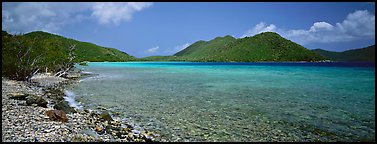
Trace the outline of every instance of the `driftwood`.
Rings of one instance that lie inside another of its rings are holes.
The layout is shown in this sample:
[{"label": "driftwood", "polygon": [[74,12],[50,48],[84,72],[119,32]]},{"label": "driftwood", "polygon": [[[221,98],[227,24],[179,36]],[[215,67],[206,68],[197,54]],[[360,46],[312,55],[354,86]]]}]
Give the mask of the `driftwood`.
[{"label": "driftwood", "polygon": [[54,74],[54,76],[58,76],[59,77],[65,74],[74,67],[73,59],[75,58],[74,52],[73,51],[75,50],[76,44],[72,45],[69,48],[69,55],[68,62],[64,63],[63,64],[61,67],[63,69]]},{"label": "driftwood", "polygon": [[[53,76],[58,76],[59,77],[67,73],[72,67],[68,67],[68,68],[62,71],[60,71],[56,74]],[[57,74],[60,73],[59,75]]]},{"label": "driftwood", "polygon": [[33,72],[32,70],[31,72],[26,78],[27,81],[30,81],[33,76],[39,71],[39,67],[38,69]]},{"label": "driftwood", "polygon": [[39,67],[31,76],[31,77],[35,75],[39,70]]},{"label": "driftwood", "polygon": [[[16,65],[20,71],[15,73],[17,78],[21,78],[24,80],[28,80],[40,71],[40,69],[44,69],[39,64],[42,57],[43,59],[43,54],[37,55],[39,56],[33,57],[31,54],[33,46],[30,46],[25,49],[21,47],[18,51]],[[67,59],[66,59],[62,62],[60,62],[61,64],[54,66],[58,68],[56,69],[51,69],[52,72],[56,74],[53,75],[56,76],[61,77],[74,67],[74,62],[72,61],[76,58],[74,52],[76,45],[72,43],[68,49],[69,51]],[[46,73],[48,72],[48,67],[44,65]],[[51,63],[55,64],[55,60]]]}]

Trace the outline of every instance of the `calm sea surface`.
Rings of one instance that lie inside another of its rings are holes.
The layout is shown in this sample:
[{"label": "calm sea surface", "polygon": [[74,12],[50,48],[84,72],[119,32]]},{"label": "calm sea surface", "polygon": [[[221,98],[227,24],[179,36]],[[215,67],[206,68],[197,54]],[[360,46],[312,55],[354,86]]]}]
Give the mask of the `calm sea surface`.
[{"label": "calm sea surface", "polygon": [[95,109],[99,107],[104,107],[113,111],[120,112],[124,120],[134,123],[138,127],[150,130],[158,134],[160,139],[172,141],[375,141],[375,65],[370,63],[211,63],[177,62],[92,62],[87,66],[77,66],[81,70],[98,74],[97,76],[85,78],[77,85],[68,90],[72,92],[71,96],[77,101],[82,102],[84,107]]}]

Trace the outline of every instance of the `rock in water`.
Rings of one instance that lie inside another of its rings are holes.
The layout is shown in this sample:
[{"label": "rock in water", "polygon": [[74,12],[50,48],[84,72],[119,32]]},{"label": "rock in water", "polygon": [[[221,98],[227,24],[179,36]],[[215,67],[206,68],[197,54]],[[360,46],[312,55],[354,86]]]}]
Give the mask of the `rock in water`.
[{"label": "rock in water", "polygon": [[152,132],[148,131],[144,132],[142,134],[143,137],[142,138],[146,141],[152,141],[152,140],[154,136],[154,134]]},{"label": "rock in water", "polygon": [[57,121],[67,122],[68,120],[68,119],[65,112],[61,110],[48,110],[50,111],[46,111],[46,115],[48,116],[50,120]]},{"label": "rock in water", "polygon": [[21,100],[26,100],[26,98],[28,95],[29,94],[17,93],[12,93],[8,94],[10,97],[10,99]]},{"label": "rock in water", "polygon": [[48,102],[40,96],[30,95],[28,96],[27,96],[26,100],[26,104],[29,106],[33,104],[37,104],[37,105],[42,107],[47,108],[47,106]]},{"label": "rock in water", "polygon": [[58,102],[57,102],[54,107],[54,109],[61,110],[62,110],[66,113],[68,114],[76,112],[74,108],[70,107],[67,101],[63,100],[62,100]]},{"label": "rock in water", "polygon": [[85,134],[89,136],[91,136],[95,138],[95,139],[99,139],[98,138],[97,132],[96,134],[93,130],[89,129],[84,129],[86,130],[83,130],[79,133]]},{"label": "rock in water", "polygon": [[103,126],[99,126],[97,125],[95,129],[95,131],[99,134],[104,134],[105,132],[104,128],[101,127]]},{"label": "rock in water", "polygon": [[99,117],[104,120],[110,121],[114,121],[113,120],[110,114],[106,111],[104,111],[104,113],[103,111]]}]

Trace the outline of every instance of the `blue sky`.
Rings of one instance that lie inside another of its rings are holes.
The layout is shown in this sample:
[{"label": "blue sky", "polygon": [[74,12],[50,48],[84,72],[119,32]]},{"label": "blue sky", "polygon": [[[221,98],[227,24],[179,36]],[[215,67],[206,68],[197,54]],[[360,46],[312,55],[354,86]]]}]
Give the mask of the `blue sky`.
[{"label": "blue sky", "polygon": [[295,3],[281,2],[241,2],[237,3],[223,2],[210,2],[206,3],[190,2],[185,3],[181,2],[127,3],[2,3],[2,29],[12,33],[26,33],[32,31],[40,30],[57,34],[78,40],[94,43],[98,45],[115,48],[137,57],[142,57],[154,55],[171,55],[199,40],[211,40],[218,36],[230,35],[237,38],[252,36],[261,32],[270,31],[276,32],[286,38],[302,45],[309,49],[320,48],[333,51],[341,51],[369,46],[375,43],[375,4],[370,2],[347,2],[343,3],[335,2],[320,3],[304,2]]}]

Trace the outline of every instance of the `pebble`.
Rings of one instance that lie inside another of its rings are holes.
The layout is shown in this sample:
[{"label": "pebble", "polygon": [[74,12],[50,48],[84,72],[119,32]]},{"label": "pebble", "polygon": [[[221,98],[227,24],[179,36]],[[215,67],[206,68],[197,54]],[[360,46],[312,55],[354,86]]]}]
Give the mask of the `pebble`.
[{"label": "pebble", "polygon": [[[53,109],[53,105],[49,105],[45,108],[36,106],[26,106],[25,101],[9,99],[11,93],[20,93],[31,94],[41,96],[46,99],[51,104],[54,100],[45,95],[44,87],[38,87],[30,85],[26,82],[10,80],[2,77],[2,142],[67,142],[76,141],[80,142],[95,141],[100,141],[109,142],[114,141],[118,142],[139,141],[143,141],[141,132],[133,129],[132,127],[124,128],[121,127],[121,122],[118,121],[104,122],[105,125],[109,125],[111,129],[118,130],[124,130],[120,132],[112,131],[114,133],[96,133],[102,130],[104,125],[100,126],[97,124],[101,124],[100,119],[97,115],[90,115],[94,110],[83,110],[81,113],[67,114],[69,121],[65,123],[61,122],[51,121],[48,116],[44,115],[45,112]],[[82,130],[87,130],[88,134],[81,134]],[[112,136],[117,134],[124,138],[123,139]]]},{"label": "pebble", "polygon": [[104,129],[102,127],[98,126],[96,126],[96,131],[98,132],[100,132]]},{"label": "pebble", "polygon": [[140,131],[136,130],[132,130],[133,133],[136,134],[140,134]]},{"label": "pebble", "polygon": [[53,130],[51,129],[45,129],[44,131],[45,133],[49,133]]}]

